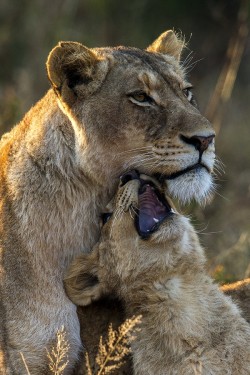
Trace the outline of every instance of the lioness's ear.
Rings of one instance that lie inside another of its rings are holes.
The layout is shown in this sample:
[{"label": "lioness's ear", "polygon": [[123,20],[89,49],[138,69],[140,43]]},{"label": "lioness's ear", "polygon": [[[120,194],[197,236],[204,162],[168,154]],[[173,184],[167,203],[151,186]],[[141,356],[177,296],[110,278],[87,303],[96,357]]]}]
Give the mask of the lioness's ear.
[{"label": "lioness's ear", "polygon": [[66,273],[64,280],[64,284],[66,292],[69,298],[77,305],[84,306],[89,305],[93,301],[99,299],[103,293],[103,289],[99,281],[98,276],[98,255],[96,251],[94,251],[90,254],[85,254],[80,256],[73,261]]},{"label": "lioness's ear", "polygon": [[100,86],[106,75],[108,68],[108,64],[107,60],[100,59],[94,52],[81,44],[76,42],[60,42],[50,53],[46,64],[47,68],[48,76],[53,88],[58,96],[66,103],[70,105],[73,104],[77,97],[83,98],[93,93]]},{"label": "lioness's ear", "polygon": [[173,30],[168,30],[160,35],[146,50],[150,52],[154,52],[171,55],[172,56],[178,61],[180,60],[181,53],[183,48],[185,44],[184,40],[177,36]]}]

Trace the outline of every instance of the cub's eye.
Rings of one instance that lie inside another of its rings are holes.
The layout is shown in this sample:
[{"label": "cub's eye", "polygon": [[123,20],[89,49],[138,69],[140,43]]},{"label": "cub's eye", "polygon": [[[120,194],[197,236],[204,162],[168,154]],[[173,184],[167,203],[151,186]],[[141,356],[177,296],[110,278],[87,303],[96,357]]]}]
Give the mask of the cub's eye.
[{"label": "cub's eye", "polygon": [[188,87],[184,89],[183,90],[183,91],[187,98],[189,102],[192,102],[193,96],[192,90],[191,92],[192,87]]},{"label": "cub's eye", "polygon": [[105,224],[106,224],[111,217],[112,215],[112,213],[103,213],[101,217],[102,221],[103,226]]},{"label": "cub's eye", "polygon": [[150,96],[145,93],[141,91],[140,92],[136,92],[128,94],[129,99],[134,103],[137,104],[145,106],[151,105],[155,104],[155,103],[154,99],[150,97]]}]

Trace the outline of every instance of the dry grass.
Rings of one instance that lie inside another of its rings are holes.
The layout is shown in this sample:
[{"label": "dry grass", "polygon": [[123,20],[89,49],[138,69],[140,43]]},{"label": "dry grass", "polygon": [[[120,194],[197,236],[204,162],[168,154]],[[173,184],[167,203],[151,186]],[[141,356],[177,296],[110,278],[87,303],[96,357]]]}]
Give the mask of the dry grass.
[{"label": "dry grass", "polygon": [[[92,371],[88,353],[86,353],[86,363],[87,375],[103,375],[110,374],[115,370],[120,368],[125,363],[124,359],[131,351],[130,344],[135,338],[134,333],[140,329],[136,327],[141,321],[141,316],[134,316],[130,319],[126,319],[124,323],[119,326],[117,330],[113,330],[111,323],[109,327],[107,340],[103,343],[103,339],[101,336],[100,339],[99,346],[95,361],[98,366],[98,369],[96,373]],[[49,368],[52,375],[63,375],[65,369],[69,363],[68,359],[69,344],[66,337],[66,333],[63,326],[57,333],[56,343],[49,352],[47,349],[47,355],[49,362]],[[24,357],[22,353],[20,352],[21,357],[28,375],[31,375]]]},{"label": "dry grass", "polygon": [[97,375],[111,374],[115,370],[119,369],[124,363],[125,358],[131,351],[130,344],[135,338],[134,333],[140,329],[135,327],[141,322],[141,316],[134,316],[130,319],[127,319],[117,330],[113,330],[112,323],[109,327],[107,340],[103,344],[103,339],[101,336],[100,340],[98,352],[96,356],[95,361],[98,367],[96,374],[92,372],[88,353],[86,353],[86,359],[87,375]]},{"label": "dry grass", "polygon": [[47,355],[49,360],[49,370],[50,368],[52,374],[57,375],[62,375],[64,371],[64,370],[68,364],[67,354],[69,349],[69,345],[66,337],[66,333],[64,329],[64,327],[62,327],[57,333],[57,340],[56,344],[53,348],[52,346],[51,352],[47,351]]},{"label": "dry grass", "polygon": [[32,375],[30,373],[26,362],[22,352],[20,352],[20,355],[24,364],[26,370],[28,375]]}]

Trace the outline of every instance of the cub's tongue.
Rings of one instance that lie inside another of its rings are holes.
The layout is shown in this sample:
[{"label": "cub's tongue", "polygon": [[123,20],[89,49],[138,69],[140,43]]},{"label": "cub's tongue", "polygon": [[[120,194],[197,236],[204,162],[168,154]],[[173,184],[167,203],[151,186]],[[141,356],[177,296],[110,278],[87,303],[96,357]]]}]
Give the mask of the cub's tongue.
[{"label": "cub's tongue", "polygon": [[147,182],[143,182],[139,190],[139,210],[137,218],[137,229],[139,234],[144,238],[148,236],[153,232],[158,229],[159,226],[164,219],[171,214],[172,210],[169,204],[151,184]]}]

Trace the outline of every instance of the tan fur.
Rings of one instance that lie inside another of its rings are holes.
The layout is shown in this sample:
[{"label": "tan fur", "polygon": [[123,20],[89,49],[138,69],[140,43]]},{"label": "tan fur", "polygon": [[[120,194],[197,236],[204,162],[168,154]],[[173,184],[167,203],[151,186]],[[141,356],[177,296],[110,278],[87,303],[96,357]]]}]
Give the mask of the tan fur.
[{"label": "tan fur", "polygon": [[[193,145],[185,143],[180,137],[204,136],[214,134],[211,125],[188,100],[183,90],[187,85],[184,72],[175,57],[180,54],[180,44],[171,31],[153,44],[149,51],[125,48],[111,48],[89,49],[76,42],[61,42],[50,53],[47,63],[48,76],[53,88],[26,115],[23,120],[0,142],[0,206],[1,306],[0,313],[1,325],[0,348],[3,373],[23,375],[26,371],[20,357],[22,351],[32,375],[47,373],[46,349],[52,345],[58,329],[64,324],[70,346],[69,359],[72,366],[77,359],[81,346],[76,308],[66,296],[63,288],[62,277],[64,271],[73,258],[90,250],[99,238],[99,216],[116,189],[120,174],[135,167],[145,173],[157,173],[164,176],[181,171],[197,163],[200,155]],[[204,198],[210,190],[214,158],[214,143],[202,154],[202,162],[208,167],[191,171],[169,182],[173,193],[183,200],[195,197],[198,201]],[[153,103],[137,101],[137,92],[143,92],[154,99]],[[65,375],[71,372],[71,367],[67,366]]]},{"label": "tan fur", "polygon": [[183,39],[177,37],[173,30],[169,30],[164,33],[150,45],[146,50],[165,54],[169,54],[173,56],[179,61],[181,54],[181,52],[185,44]]},{"label": "tan fur", "polygon": [[[82,255],[73,262],[65,278],[66,290],[71,299],[79,305],[85,305],[107,293],[118,296],[125,305],[127,316],[142,315],[142,323],[136,339],[132,343],[134,375],[229,375],[250,375],[250,326],[241,316],[240,312],[231,299],[223,294],[206,272],[205,267],[205,257],[197,236],[188,219],[177,213],[166,219],[155,233],[147,240],[141,239],[136,231],[133,218],[133,210],[128,208],[128,191],[130,191],[130,202],[134,207],[134,198],[138,188],[132,180],[118,190],[112,217],[103,228],[101,239],[90,255]],[[121,212],[121,204],[123,193],[126,204]]]}]

